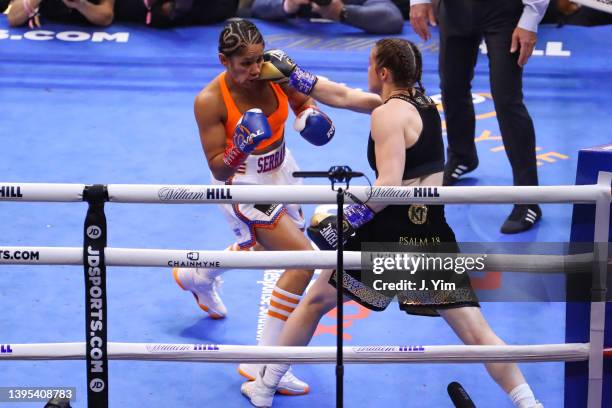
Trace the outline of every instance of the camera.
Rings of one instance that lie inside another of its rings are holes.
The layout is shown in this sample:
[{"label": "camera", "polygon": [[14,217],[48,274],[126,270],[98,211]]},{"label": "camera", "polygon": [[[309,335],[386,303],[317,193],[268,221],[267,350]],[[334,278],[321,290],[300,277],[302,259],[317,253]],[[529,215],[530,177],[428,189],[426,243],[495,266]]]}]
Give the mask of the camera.
[{"label": "camera", "polygon": [[327,6],[333,1],[331,0],[311,0],[315,3],[320,6]]}]

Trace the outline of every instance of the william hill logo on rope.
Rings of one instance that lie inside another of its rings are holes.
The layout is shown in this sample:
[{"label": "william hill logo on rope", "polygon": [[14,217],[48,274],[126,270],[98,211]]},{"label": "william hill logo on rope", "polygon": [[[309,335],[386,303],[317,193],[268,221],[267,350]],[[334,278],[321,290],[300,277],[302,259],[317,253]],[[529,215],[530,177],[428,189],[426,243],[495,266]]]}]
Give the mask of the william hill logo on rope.
[{"label": "william hill logo on rope", "polygon": [[383,353],[406,352],[425,352],[425,347],[418,345],[406,345],[402,346],[365,346],[353,347],[353,351],[357,353]]},{"label": "william hill logo on rope", "polygon": [[1,345],[0,346],[0,354],[12,354],[13,352],[13,351],[10,344],[3,344]]},{"label": "william hill logo on rope", "polygon": [[177,353],[189,351],[192,349],[192,345],[188,344],[146,344],[145,347],[147,352],[152,353],[162,353],[177,352]]},{"label": "william hill logo on rope", "polygon": [[219,351],[219,346],[214,344],[194,344],[193,352],[194,351]]},{"label": "william hill logo on rope", "polygon": [[147,352],[152,353],[181,353],[191,351],[220,351],[219,345],[215,344],[148,344],[144,347],[146,347]]},{"label": "william hill logo on rope", "polygon": [[431,198],[435,198],[440,197],[437,187],[414,187],[413,190],[413,197]]},{"label": "william hill logo on rope", "polygon": [[21,192],[21,187],[19,186],[0,186],[0,198],[22,198],[23,196]]},{"label": "william hill logo on rope", "polygon": [[231,189],[226,187],[218,188],[208,188],[204,190],[192,190],[188,188],[180,187],[181,188],[165,187],[158,190],[158,197],[163,201],[190,201],[213,200],[228,200],[233,198],[231,194]]},{"label": "william hill logo on rope", "polygon": [[366,188],[366,196],[373,198],[384,197],[391,198],[395,197],[406,198],[410,197],[419,198],[439,198],[440,196],[438,191],[438,187],[414,187],[411,189],[404,187],[395,188],[395,187],[383,186],[385,187],[374,187],[369,190]]}]

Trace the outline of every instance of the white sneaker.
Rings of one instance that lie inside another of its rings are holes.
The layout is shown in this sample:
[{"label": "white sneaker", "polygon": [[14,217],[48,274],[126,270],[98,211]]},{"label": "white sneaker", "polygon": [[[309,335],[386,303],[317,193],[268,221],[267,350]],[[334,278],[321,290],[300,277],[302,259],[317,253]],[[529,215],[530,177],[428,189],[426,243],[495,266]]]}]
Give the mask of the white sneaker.
[{"label": "white sneaker", "polygon": [[209,278],[206,273],[207,269],[173,268],[173,275],[176,282],[183,290],[190,291],[194,296],[199,307],[203,310],[208,313],[211,318],[216,319],[224,318],[227,314],[227,309],[218,294],[218,290],[222,282],[221,277]]},{"label": "white sneaker", "polygon": [[254,381],[248,381],[242,384],[241,389],[241,393],[249,399],[252,405],[259,408],[271,408],[276,389],[273,387],[269,387],[263,382],[264,366],[261,366],[263,371],[258,372]]},{"label": "white sneaker", "polygon": [[[294,396],[304,395],[309,393],[309,385],[295,376],[290,368],[281,379],[276,390],[280,394]],[[238,373],[252,382],[256,379],[258,373],[261,367],[259,364],[240,364],[238,368]]]}]

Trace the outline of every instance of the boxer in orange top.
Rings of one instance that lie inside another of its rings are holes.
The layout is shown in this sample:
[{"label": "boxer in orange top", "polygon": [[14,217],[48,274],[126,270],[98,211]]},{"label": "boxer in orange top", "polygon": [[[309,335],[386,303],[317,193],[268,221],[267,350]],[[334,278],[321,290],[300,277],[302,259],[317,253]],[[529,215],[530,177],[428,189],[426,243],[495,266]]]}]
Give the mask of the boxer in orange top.
[{"label": "boxer in orange top", "polygon": [[[299,168],[285,144],[285,124],[290,106],[296,115],[294,127],[304,138],[318,146],[328,142],[335,132],[330,119],[317,109],[313,100],[287,86],[260,79],[264,53],[264,39],[255,24],[243,19],[235,19],[226,25],[219,37],[219,60],[226,69],[197,95],[194,108],[202,145],[215,184],[302,184],[291,175]],[[241,204],[220,205],[238,239],[229,250],[263,249],[268,250],[312,250],[311,244],[303,233],[304,219],[299,205],[271,204]],[[313,270],[293,270],[284,271],[272,293],[267,318],[259,345],[275,345],[285,322],[296,307],[313,274]],[[216,290],[222,270],[175,268],[172,273],[180,287],[193,293],[199,306],[215,319],[225,317],[227,311]],[[299,395],[308,393],[308,385],[296,378],[290,372],[284,378],[278,391],[284,394]],[[258,366],[242,364],[238,371],[251,380],[256,376]]]}]

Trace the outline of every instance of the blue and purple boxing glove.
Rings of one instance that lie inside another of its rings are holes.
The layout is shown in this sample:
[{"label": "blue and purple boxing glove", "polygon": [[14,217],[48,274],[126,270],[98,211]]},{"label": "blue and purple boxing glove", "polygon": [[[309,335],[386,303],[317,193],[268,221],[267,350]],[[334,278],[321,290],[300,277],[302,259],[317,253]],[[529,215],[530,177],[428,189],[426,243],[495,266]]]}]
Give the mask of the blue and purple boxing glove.
[{"label": "blue and purple boxing glove", "polygon": [[347,221],[351,226],[352,228],[357,229],[374,218],[375,213],[367,205],[363,204],[351,204],[344,208],[344,216]]},{"label": "blue and purple boxing glove", "polygon": [[236,168],[245,161],[248,156],[254,151],[261,142],[268,139],[272,136],[272,131],[267,118],[260,109],[251,109],[246,111],[237,124],[234,133],[232,146],[228,146],[225,151],[223,159],[225,164],[229,167]]},{"label": "blue and purple boxing glove", "polygon": [[315,146],[321,146],[326,144],[331,140],[335,133],[335,128],[331,120],[326,114],[322,112],[315,106],[308,106],[307,108],[298,113],[293,125],[295,130],[298,131],[303,138]]}]

